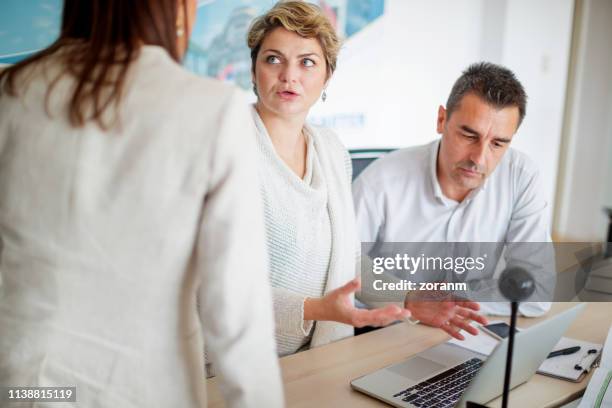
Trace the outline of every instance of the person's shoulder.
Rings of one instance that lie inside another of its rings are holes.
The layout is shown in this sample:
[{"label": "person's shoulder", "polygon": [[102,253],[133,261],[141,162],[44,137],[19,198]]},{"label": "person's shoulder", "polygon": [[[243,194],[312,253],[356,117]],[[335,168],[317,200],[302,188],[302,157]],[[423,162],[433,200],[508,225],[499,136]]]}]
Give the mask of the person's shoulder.
[{"label": "person's shoulder", "polygon": [[335,131],[330,128],[324,126],[316,125],[309,123],[308,125],[312,134],[315,139],[317,143],[322,145],[334,152],[344,154],[348,152],[346,148]]},{"label": "person's shoulder", "polygon": [[208,99],[214,99],[223,96],[228,97],[237,95],[244,96],[246,93],[232,84],[215,79],[212,78],[199,76],[185,69],[181,69],[182,79],[185,83],[186,87],[184,89],[187,94],[193,95],[199,97],[204,97]]},{"label": "person's shoulder", "polygon": [[510,147],[506,153],[502,161],[503,166],[514,176],[519,177],[535,177],[539,172],[538,166],[533,159],[532,159],[526,154],[514,148]]},{"label": "person's shoulder", "polygon": [[405,165],[421,165],[428,162],[432,148],[432,145],[437,142],[431,142],[423,145],[412,146],[395,150],[375,162],[378,162],[380,166],[389,166],[398,165],[405,170]]},{"label": "person's shoulder", "polygon": [[495,170],[491,178],[493,183],[497,189],[505,190],[508,189],[517,197],[523,197],[526,191],[538,191],[540,183],[540,173],[537,163],[526,154],[514,148],[509,148]]},{"label": "person's shoulder", "polygon": [[344,170],[347,175],[349,183],[350,183],[352,176],[352,166],[349,152],[348,150],[334,130],[323,126],[314,125],[309,123],[308,125],[308,129],[312,137],[313,137],[317,154],[325,154],[332,158],[332,161],[336,163],[343,163]]},{"label": "person's shoulder", "polygon": [[[211,78],[199,76],[185,69],[179,67],[179,69],[174,77],[175,81],[173,90],[180,94],[183,99],[190,102],[205,101],[207,102],[212,101],[216,104],[224,105],[223,102],[234,97],[238,97],[246,99],[245,93],[232,84]],[[208,108],[209,106],[205,105],[198,108]]]},{"label": "person's shoulder", "polygon": [[[163,48],[155,46],[143,46],[140,51],[137,75],[141,75],[144,81],[148,81],[163,98],[173,94],[177,97],[174,102],[196,103],[206,101],[215,101],[214,106],[222,106],[224,101],[236,92],[235,86],[215,79],[199,76],[188,70],[172,59]],[[210,106],[199,106],[199,110]]]}]

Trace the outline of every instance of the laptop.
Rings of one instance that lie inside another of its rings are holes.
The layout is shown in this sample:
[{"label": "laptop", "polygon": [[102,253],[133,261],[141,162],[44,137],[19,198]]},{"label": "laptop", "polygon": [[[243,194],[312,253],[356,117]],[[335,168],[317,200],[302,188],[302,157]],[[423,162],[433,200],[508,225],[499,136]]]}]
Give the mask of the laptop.
[{"label": "laptop", "polygon": [[[503,339],[488,357],[455,345],[445,343],[426,350],[400,363],[392,365],[351,381],[352,388],[396,407],[438,408],[465,407],[468,401],[484,404],[501,395],[503,388],[508,339]],[[529,380],[577,316],[584,308],[586,304],[579,304],[531,327],[515,334],[511,382],[510,386],[513,388]]]}]

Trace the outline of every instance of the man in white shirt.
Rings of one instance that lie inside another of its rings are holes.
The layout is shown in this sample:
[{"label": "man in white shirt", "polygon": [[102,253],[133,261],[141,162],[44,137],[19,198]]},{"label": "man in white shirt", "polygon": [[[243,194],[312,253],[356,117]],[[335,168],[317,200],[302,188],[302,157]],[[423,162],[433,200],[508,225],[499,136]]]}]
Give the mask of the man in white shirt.
[{"label": "man in white shirt", "polygon": [[[522,86],[511,71],[503,67],[488,63],[478,63],[470,66],[456,82],[445,107],[439,106],[436,131],[443,137],[426,145],[398,150],[371,164],[354,182],[353,189],[357,222],[362,242],[388,243],[393,242],[499,242],[504,243],[551,242],[545,215],[547,204],[539,189],[537,168],[525,155],[508,147],[525,115],[526,95]],[[550,302],[536,301],[520,304],[520,312],[527,316],[538,316],[549,310]],[[482,303],[482,311],[494,314],[508,314],[510,309],[506,302]],[[553,273],[553,267],[532,272],[536,281],[550,279],[541,275]],[[507,252],[504,261],[511,262]]]}]

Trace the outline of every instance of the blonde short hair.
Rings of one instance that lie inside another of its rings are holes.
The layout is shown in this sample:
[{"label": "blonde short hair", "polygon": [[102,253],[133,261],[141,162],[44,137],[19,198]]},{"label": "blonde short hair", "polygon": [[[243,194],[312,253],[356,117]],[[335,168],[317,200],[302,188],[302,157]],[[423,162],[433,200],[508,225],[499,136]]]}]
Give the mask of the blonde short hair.
[{"label": "blonde short hair", "polygon": [[279,1],[265,14],[256,18],[251,25],[248,33],[247,44],[251,51],[252,70],[254,74],[256,60],[262,44],[267,34],[280,26],[305,38],[316,38],[321,45],[327,65],[327,76],[330,77],[336,68],[337,56],[340,49],[341,43],[332,24],[320,8],[313,4],[302,1]]}]

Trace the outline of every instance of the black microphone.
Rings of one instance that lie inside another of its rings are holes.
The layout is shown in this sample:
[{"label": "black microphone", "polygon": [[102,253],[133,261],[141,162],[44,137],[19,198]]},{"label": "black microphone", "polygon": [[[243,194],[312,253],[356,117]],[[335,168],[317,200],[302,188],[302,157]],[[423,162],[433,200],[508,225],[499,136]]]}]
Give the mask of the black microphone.
[{"label": "black microphone", "polygon": [[500,276],[499,281],[499,287],[500,291],[505,298],[512,302],[520,302],[530,297],[535,290],[535,282],[531,274],[521,267],[511,267],[504,270]]}]

